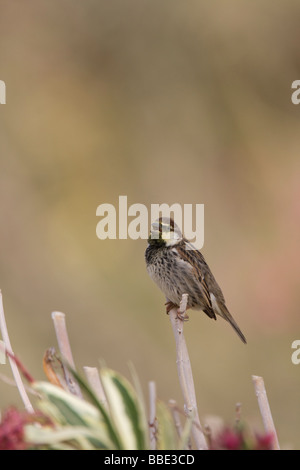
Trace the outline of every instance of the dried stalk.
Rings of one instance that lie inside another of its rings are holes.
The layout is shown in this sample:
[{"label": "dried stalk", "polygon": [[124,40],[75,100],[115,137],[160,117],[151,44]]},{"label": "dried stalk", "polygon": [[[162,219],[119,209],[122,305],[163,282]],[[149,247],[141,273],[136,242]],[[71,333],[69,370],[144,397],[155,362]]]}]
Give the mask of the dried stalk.
[{"label": "dried stalk", "polygon": [[69,391],[73,394],[82,397],[82,394],[79,386],[76,380],[75,380],[68,367],[68,365],[74,370],[76,370],[68,337],[66,326],[65,315],[64,313],[55,311],[56,312],[52,312],[52,319],[54,323],[55,330],[59,348],[62,357],[66,364],[63,364],[65,377],[68,387]]},{"label": "dried stalk", "polygon": [[2,365],[6,364],[6,360],[5,345],[4,341],[0,340],[0,365]]},{"label": "dried stalk", "polygon": [[156,440],[157,432],[156,411],[156,398],[157,400],[156,391],[156,385],[154,381],[150,381],[148,387],[149,385],[149,422],[150,444],[150,449],[152,450],[156,450]]},{"label": "dried stalk", "polygon": [[27,394],[17,365],[15,360],[10,341],[7,328],[6,323],[3,304],[2,294],[0,290],[0,327],[1,333],[5,347],[6,352],[9,352],[8,356],[15,382],[24,405],[26,409],[29,413],[34,413],[34,410],[29,399]]},{"label": "dried stalk", "polygon": [[186,313],[188,294],[183,294],[179,309],[180,319],[178,316],[178,308],[173,308],[169,313],[170,319],[172,326],[176,344],[178,374],[181,388],[183,395],[186,415],[193,419],[194,425],[193,423],[192,432],[197,449],[202,450],[207,450],[208,448],[206,440],[202,430],[199,418],[196,399],[194,383],[190,361],[185,339],[183,334],[184,320]]},{"label": "dried stalk", "polygon": [[98,370],[96,367],[92,367],[84,366],[83,368],[88,382],[96,396],[102,405],[108,407],[107,402],[106,396],[100,379]]},{"label": "dried stalk", "polygon": [[253,375],[252,378],[258,403],[264,426],[266,433],[271,434],[273,437],[272,446],[272,450],[280,450],[280,448],[276,431],[269,404],[267,396],[263,378],[258,376]]},{"label": "dried stalk", "polygon": [[169,402],[169,404],[173,418],[176,430],[177,430],[178,437],[181,438],[182,432],[182,426],[179,413],[178,412],[176,401],[172,399],[170,399]]}]

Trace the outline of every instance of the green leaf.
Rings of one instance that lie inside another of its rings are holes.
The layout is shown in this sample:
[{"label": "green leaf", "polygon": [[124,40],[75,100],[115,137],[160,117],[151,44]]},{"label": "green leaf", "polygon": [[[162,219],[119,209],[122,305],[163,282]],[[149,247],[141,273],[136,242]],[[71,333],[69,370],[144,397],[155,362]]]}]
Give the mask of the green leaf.
[{"label": "green leaf", "polygon": [[146,447],[144,448],[149,448],[149,443],[150,445],[149,438],[149,425],[148,418],[147,409],[143,393],[142,388],[138,375],[134,366],[132,362],[129,362],[128,366],[131,374],[133,386],[135,390],[141,411],[141,416],[143,420],[143,422],[142,426],[144,430],[144,434],[146,439]]},{"label": "green leaf", "polygon": [[192,428],[194,423],[193,419],[194,420],[193,416],[188,416],[190,417],[186,417],[186,419],[180,438],[178,445],[178,450],[184,450],[187,446],[189,442],[191,436]]},{"label": "green leaf", "polygon": [[60,449],[75,449],[86,450],[105,449],[107,448],[101,440],[101,436],[98,436],[96,431],[83,426],[65,426],[57,428],[49,427],[39,427],[34,424],[25,425],[25,439],[27,442],[36,446],[45,446],[53,448],[59,446]]},{"label": "green leaf", "polygon": [[46,398],[53,404],[54,404],[69,425],[83,425],[88,426],[92,423],[93,424],[100,421],[100,413],[93,405],[53,384],[46,382],[35,382],[32,387],[45,398]]},{"label": "green leaf", "polygon": [[48,382],[35,382],[32,387],[42,396],[42,400],[40,401],[38,406],[44,413],[53,418],[56,423],[62,425],[67,425],[77,427],[84,427],[89,428],[90,432],[86,431],[93,446],[97,448],[116,448],[110,438],[110,434],[100,412],[95,406],[76,396]]},{"label": "green leaf", "polygon": [[145,427],[145,417],[143,413],[143,409],[138,399],[137,395],[132,386],[125,378],[116,372],[107,368],[100,370],[100,376],[107,399],[111,416],[115,429],[117,430],[122,449],[133,450],[140,450],[146,448],[148,430]]},{"label": "green leaf", "polygon": [[157,444],[157,448],[160,450],[175,450],[177,447],[177,439],[175,427],[174,423],[173,418],[169,409],[164,403],[159,400],[157,402],[157,419],[158,423]]},{"label": "green leaf", "polygon": [[117,433],[112,422],[110,417],[102,403],[98,399],[93,391],[82,377],[74,370],[71,367],[70,369],[72,373],[78,382],[80,386],[90,399],[96,408],[98,409],[102,416],[104,422],[106,426],[109,437],[113,443],[113,447],[117,449],[121,449],[121,444]]}]

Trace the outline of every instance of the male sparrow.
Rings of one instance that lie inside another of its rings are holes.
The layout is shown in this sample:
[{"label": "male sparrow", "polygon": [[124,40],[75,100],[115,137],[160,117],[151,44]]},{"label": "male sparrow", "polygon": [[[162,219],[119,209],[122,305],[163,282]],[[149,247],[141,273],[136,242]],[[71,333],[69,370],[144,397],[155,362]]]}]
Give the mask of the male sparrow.
[{"label": "male sparrow", "polygon": [[172,218],[168,218],[162,217],[152,224],[152,229],[148,241],[148,245],[145,254],[145,258],[148,272],[153,281],[157,284],[167,298],[167,314],[173,307],[179,307],[180,302],[183,294],[188,294],[188,299],[187,308],[195,309],[204,311],[211,318],[216,319],[216,314],[220,316],[231,324],[243,342],[246,343],[246,339],[235,321],[225,305],[225,300],[223,294],[201,252],[194,247],[188,240],[184,238],[179,228],[174,222]]}]

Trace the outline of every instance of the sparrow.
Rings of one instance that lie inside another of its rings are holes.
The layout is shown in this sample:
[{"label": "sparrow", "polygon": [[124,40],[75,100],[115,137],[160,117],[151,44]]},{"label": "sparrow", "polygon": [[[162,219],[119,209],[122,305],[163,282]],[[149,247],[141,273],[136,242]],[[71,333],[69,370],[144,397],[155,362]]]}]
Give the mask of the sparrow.
[{"label": "sparrow", "polygon": [[167,314],[174,307],[179,308],[180,302],[183,294],[188,294],[187,308],[201,310],[212,319],[216,320],[218,315],[230,323],[242,341],[246,344],[246,339],[239,327],[227,308],[225,302],[224,296],[201,252],[194,247],[182,234],[179,228],[172,218],[162,217],[153,223],[148,241],[148,245],[145,252],[145,259],[148,273],[152,279],[158,286],[165,295],[168,300],[166,304]]}]

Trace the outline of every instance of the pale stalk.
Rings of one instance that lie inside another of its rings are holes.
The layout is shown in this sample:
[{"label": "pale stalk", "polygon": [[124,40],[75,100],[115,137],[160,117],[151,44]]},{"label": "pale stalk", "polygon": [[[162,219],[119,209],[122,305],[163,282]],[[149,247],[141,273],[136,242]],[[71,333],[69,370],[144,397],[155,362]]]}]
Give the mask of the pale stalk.
[{"label": "pale stalk", "polygon": [[98,370],[96,367],[92,367],[84,366],[83,368],[88,382],[96,396],[100,402],[100,403],[106,407],[108,406],[106,396],[100,379]]},{"label": "pale stalk", "polygon": [[52,318],[54,325],[55,330],[59,348],[61,354],[64,362],[63,363],[64,372],[69,391],[73,394],[82,397],[82,394],[79,386],[77,382],[74,378],[68,367],[69,365],[75,371],[75,364],[73,358],[69,340],[67,331],[65,318],[65,314],[61,312],[56,311],[52,313]]},{"label": "pale stalk", "polygon": [[[188,352],[187,347],[183,333],[184,321],[178,317],[178,310],[175,306],[169,313],[175,339],[176,346],[178,375],[184,400],[186,415],[193,420],[192,432],[196,447],[200,450],[207,450],[208,448],[206,440],[202,430],[198,413],[194,383],[191,365]],[[179,310],[181,318],[184,318],[186,314],[186,310],[188,294],[183,294]]]},{"label": "pale stalk", "polygon": [[154,381],[150,381],[148,385],[149,389],[149,423],[150,445],[150,449],[152,450],[156,450],[156,437],[157,433],[156,412],[156,398],[157,400],[156,391],[156,385]]},{"label": "pale stalk", "polygon": [[176,430],[177,430],[178,437],[181,438],[182,430],[182,426],[179,413],[178,413],[176,401],[172,399],[170,399],[169,402],[169,404],[173,418]]},{"label": "pale stalk", "polygon": [[5,350],[10,354],[8,357],[16,385],[24,405],[26,409],[29,413],[34,413],[34,410],[29,399],[22,380],[19,370],[15,361],[12,357],[13,353],[8,332],[5,317],[3,303],[2,294],[0,290],[0,328],[3,341],[5,346]]},{"label": "pale stalk", "polygon": [[253,375],[252,378],[256,395],[258,402],[262,419],[266,433],[271,434],[273,437],[272,446],[272,450],[280,450],[277,434],[272,415],[268,400],[263,378],[258,376]]}]

